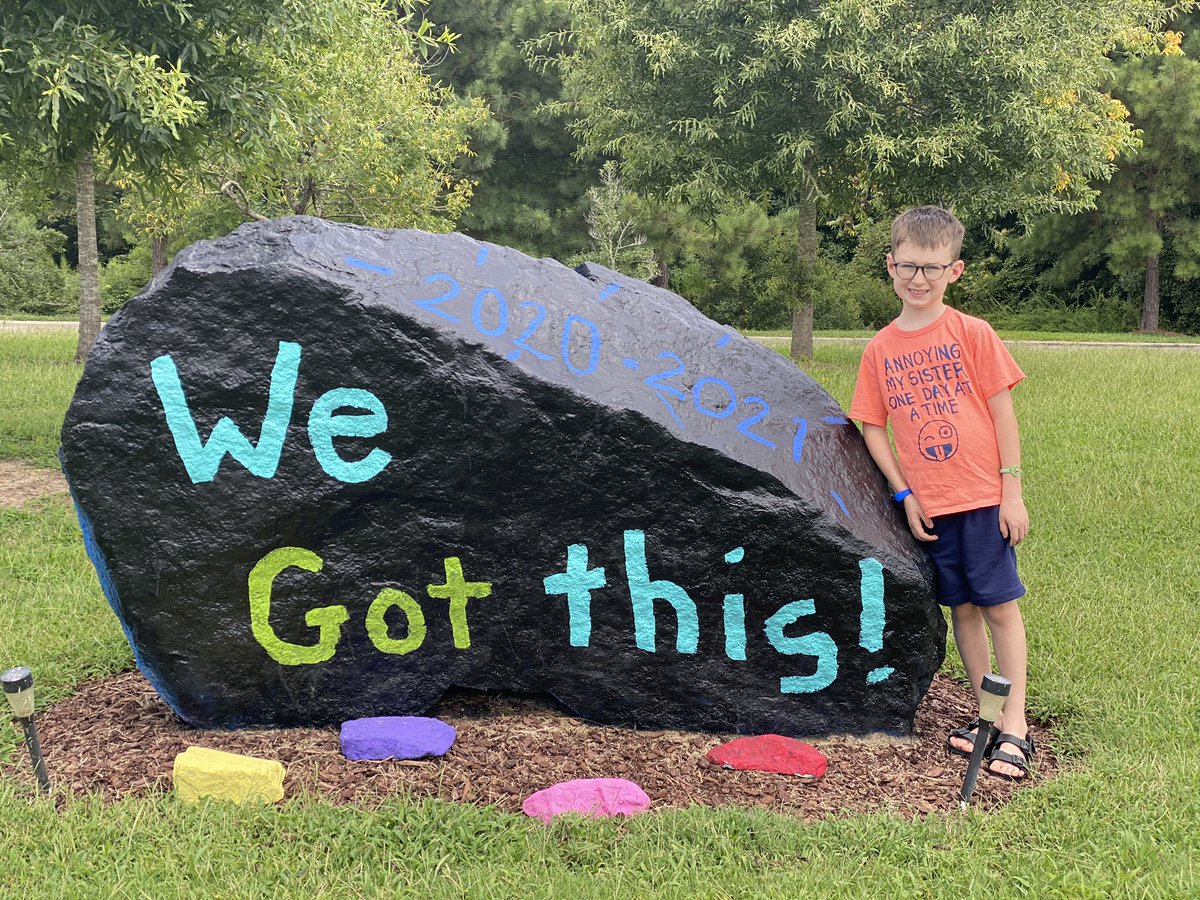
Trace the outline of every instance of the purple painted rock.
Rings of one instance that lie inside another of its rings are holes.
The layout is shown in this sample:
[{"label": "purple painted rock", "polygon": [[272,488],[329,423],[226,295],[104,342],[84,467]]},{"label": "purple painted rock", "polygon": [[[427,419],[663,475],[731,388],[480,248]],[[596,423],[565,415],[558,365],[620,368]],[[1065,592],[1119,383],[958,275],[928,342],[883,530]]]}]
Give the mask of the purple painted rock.
[{"label": "purple painted rock", "polygon": [[362,718],[344,722],[341,727],[340,742],[343,755],[352,760],[414,759],[445,754],[451,747],[456,737],[456,731],[454,727],[435,718],[412,716]]},{"label": "purple painted rock", "polygon": [[759,736],[739,738],[709,750],[707,757],[710,762],[731,769],[762,771],[814,779],[822,777],[827,769],[827,757],[813,746],[802,741],[775,734],[768,734]]},{"label": "purple painted rock", "polygon": [[566,813],[577,813],[587,817],[599,817],[619,815],[631,816],[645,811],[650,805],[649,797],[636,783],[623,779],[600,778],[596,779],[582,779],[562,782],[537,792],[525,799],[521,807],[526,815],[539,818],[548,824],[554,816]]}]

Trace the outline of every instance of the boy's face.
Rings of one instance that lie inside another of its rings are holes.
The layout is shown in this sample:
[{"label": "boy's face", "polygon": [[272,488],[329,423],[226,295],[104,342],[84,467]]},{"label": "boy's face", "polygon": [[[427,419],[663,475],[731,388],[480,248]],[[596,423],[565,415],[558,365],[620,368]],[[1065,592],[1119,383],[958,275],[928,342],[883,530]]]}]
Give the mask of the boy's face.
[{"label": "boy's face", "polygon": [[887,256],[887,270],[893,281],[894,289],[906,308],[914,312],[921,312],[939,307],[942,303],[947,286],[961,277],[964,267],[962,259],[955,259],[951,247],[945,244],[935,247],[924,247],[911,243],[903,243]]}]

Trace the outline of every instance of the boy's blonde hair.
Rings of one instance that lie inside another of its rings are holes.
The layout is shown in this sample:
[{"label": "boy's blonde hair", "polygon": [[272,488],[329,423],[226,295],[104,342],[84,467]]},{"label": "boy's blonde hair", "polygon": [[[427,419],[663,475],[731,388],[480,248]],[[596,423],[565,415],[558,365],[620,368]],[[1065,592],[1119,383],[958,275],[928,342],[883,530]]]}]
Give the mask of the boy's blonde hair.
[{"label": "boy's blonde hair", "polygon": [[892,223],[891,234],[892,251],[896,251],[902,243],[908,242],[927,249],[948,245],[952,251],[952,258],[957,259],[960,253],[965,230],[963,225],[953,213],[946,209],[936,206],[923,206],[909,209],[897,216]]}]

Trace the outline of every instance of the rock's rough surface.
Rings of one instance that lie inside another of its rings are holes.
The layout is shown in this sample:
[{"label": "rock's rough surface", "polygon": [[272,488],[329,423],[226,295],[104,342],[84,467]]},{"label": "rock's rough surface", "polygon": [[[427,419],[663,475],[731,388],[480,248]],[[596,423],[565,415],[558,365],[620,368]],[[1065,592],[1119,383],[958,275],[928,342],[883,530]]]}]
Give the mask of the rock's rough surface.
[{"label": "rock's rough surface", "polygon": [[589,264],[575,270],[461,236],[378,231],[295,218],[242,227],[225,239],[195,245],[108,323],[92,353],[64,423],[61,454],[93,562],[147,677],[184,720],[203,726],[333,724],[361,716],[421,714],[451,685],[550,693],[587,718],[609,723],[756,733],[904,732],[944,653],[945,624],[932,599],[931,573],[853,426],[830,396],[787,359],[706,318],[676,295]]},{"label": "rock's rough surface", "polygon": [[709,761],[724,768],[770,772],[816,779],[823,776],[827,768],[827,759],[821,751],[809,744],[795,739],[775,734],[739,738],[711,749],[707,755]]},{"label": "rock's rough surface", "polygon": [[444,755],[454,743],[456,732],[454,727],[436,718],[415,716],[387,716],[362,718],[342,723],[340,731],[340,745],[343,755],[353,760],[412,759]]},{"label": "rock's rough surface", "polygon": [[649,797],[638,785],[625,779],[615,778],[598,778],[594,779],[580,779],[559,783],[530,795],[522,804],[522,809],[525,814],[548,823],[556,816],[568,813],[575,813],[588,817],[599,817],[620,815],[631,816],[644,812],[650,805]]},{"label": "rock's rough surface", "polygon": [[273,803],[284,797],[283,781],[285,769],[281,762],[193,746],[176,756],[173,768],[173,781],[178,797],[185,802],[194,802],[203,797],[239,802]]}]

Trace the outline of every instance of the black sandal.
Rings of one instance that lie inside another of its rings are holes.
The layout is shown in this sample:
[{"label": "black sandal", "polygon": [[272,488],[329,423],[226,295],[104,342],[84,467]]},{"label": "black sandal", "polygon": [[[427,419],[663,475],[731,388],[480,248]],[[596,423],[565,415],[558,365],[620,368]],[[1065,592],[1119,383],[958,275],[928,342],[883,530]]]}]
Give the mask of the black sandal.
[{"label": "black sandal", "polygon": [[[988,759],[987,771],[990,776],[1012,781],[1026,781],[1030,776],[1030,770],[1029,763],[1032,759],[1035,752],[1035,745],[1032,736],[1022,739],[1011,734],[1003,733],[994,740]],[[994,771],[991,766],[991,762],[1001,762],[1009,764],[1021,770],[1024,774],[1020,776],[1014,776]],[[1021,752],[1021,756],[999,749],[1004,742],[1016,746]]]},{"label": "black sandal", "polygon": [[[952,738],[962,738],[973,743],[983,726],[980,718],[976,718],[964,726],[952,730],[946,741],[946,748],[949,753],[970,759],[971,751],[967,751],[955,746],[951,741]],[[985,748],[985,752],[992,745],[989,743]],[[976,735],[972,735],[971,731],[976,731]]]}]

